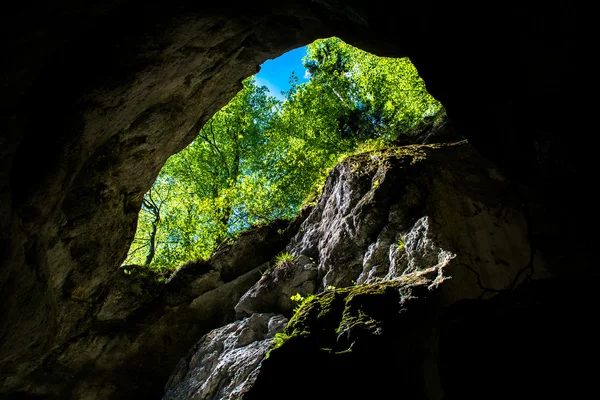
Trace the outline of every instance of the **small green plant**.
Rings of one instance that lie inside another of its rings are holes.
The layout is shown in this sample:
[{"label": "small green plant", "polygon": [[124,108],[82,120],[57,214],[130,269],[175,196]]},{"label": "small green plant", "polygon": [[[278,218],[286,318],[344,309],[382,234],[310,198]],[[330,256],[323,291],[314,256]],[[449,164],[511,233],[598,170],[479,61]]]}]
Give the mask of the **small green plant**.
[{"label": "small green plant", "polygon": [[332,291],[336,290],[336,287],[332,285],[328,285],[325,289],[327,291]]},{"label": "small green plant", "polygon": [[298,302],[302,302],[304,299],[304,297],[298,293],[295,293],[297,294],[291,296],[290,299],[290,300]]},{"label": "small green plant", "polygon": [[397,242],[397,247],[400,249],[404,249],[405,245],[405,235],[400,235]]},{"label": "small green plant", "polygon": [[290,300],[297,302],[297,306],[293,309],[294,313],[297,313],[299,309],[303,307],[306,303],[316,297],[313,295],[303,296],[299,293],[295,293],[297,294],[290,296]]},{"label": "small green plant", "polygon": [[276,266],[284,266],[292,263],[295,259],[294,255],[288,252],[283,252],[276,256],[275,263]]}]

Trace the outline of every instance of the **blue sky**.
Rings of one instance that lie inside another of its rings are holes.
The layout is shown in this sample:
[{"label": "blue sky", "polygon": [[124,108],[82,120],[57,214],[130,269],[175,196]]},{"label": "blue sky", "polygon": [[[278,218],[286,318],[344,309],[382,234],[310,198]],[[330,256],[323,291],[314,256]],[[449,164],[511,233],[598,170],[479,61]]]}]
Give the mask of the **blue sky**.
[{"label": "blue sky", "polygon": [[273,60],[269,60],[262,64],[260,72],[255,77],[257,84],[261,86],[265,86],[270,90],[271,94],[281,100],[285,98],[281,95],[281,91],[287,91],[290,87],[288,82],[293,70],[298,77],[300,83],[308,81],[308,76],[302,63],[302,59],[306,54],[306,46],[289,51]]}]

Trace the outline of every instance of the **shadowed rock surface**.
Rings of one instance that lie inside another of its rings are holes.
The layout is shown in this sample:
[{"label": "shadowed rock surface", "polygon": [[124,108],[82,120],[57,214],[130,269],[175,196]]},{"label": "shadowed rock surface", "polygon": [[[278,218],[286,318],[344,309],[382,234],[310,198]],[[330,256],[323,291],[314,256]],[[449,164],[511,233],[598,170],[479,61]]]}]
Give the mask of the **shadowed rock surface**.
[{"label": "shadowed rock surface", "polygon": [[594,360],[600,356],[600,349],[596,342],[600,330],[598,326],[589,316],[598,305],[595,298],[594,282],[578,282],[572,285],[566,285],[561,280],[552,279],[531,282],[513,291],[506,291],[489,300],[481,301],[470,300],[457,303],[443,312],[440,322],[439,361],[438,365],[443,386],[449,399],[479,399],[483,397],[491,399],[572,398],[585,398],[592,393],[595,370],[582,360]]},{"label": "shadowed rock surface", "polygon": [[[187,262],[165,282],[164,277],[144,267],[128,265],[118,269],[108,282],[98,304],[94,304],[79,287],[69,289],[69,300],[75,308],[79,303],[91,303],[94,313],[80,321],[85,331],[54,350],[38,362],[35,370],[25,378],[29,382],[36,382],[35,391],[51,398],[96,399],[130,399],[136,397],[161,398],[166,381],[179,360],[202,335],[235,319],[234,307],[241,297],[260,277],[259,266],[269,262],[289,241],[293,230],[301,221],[302,215],[291,224],[280,221],[244,232],[237,242],[222,247],[208,261]],[[250,320],[252,327],[261,325],[254,320]],[[240,255],[245,255],[245,262],[240,264]]]},{"label": "shadowed rock surface", "polygon": [[255,227],[251,231],[242,232],[235,240],[221,245],[210,258],[210,262],[199,260],[187,262],[179,267],[166,283],[167,296],[166,300],[168,305],[173,306],[192,300],[204,293],[236,278],[254,268],[258,267],[267,262],[281,249],[288,243],[290,237],[294,234],[304,215],[300,214],[290,225],[288,221],[277,220],[265,226]]},{"label": "shadowed rock surface", "polygon": [[[335,35],[363,49],[384,56],[410,56],[433,95],[443,103],[456,127],[522,197],[530,241],[547,271],[569,285],[576,281],[597,279],[595,225],[589,221],[595,213],[594,197],[589,195],[590,182],[595,182],[595,147],[587,143],[586,135],[596,127],[586,107],[598,79],[594,67],[592,10],[576,2],[556,2],[537,5],[526,2],[484,3],[477,7],[449,2],[403,2],[391,12],[387,1],[340,1],[334,0],[277,2],[258,0],[239,8],[228,2],[218,4],[184,0],[124,0],[78,3],[62,0],[32,1],[6,4],[0,16],[3,61],[0,67],[0,356],[0,392],[3,396],[53,398],[114,398],[130,396],[161,396],[153,388],[130,377],[130,372],[146,370],[149,382],[157,382],[154,372],[166,376],[163,357],[177,359],[188,350],[185,343],[154,351],[134,343],[153,342],[130,333],[131,325],[114,321],[135,320],[135,325],[154,324],[158,316],[142,317],[156,300],[144,300],[131,313],[123,307],[101,309],[121,296],[139,299],[144,296],[117,283],[111,296],[114,279],[123,279],[118,270],[133,236],[141,200],[167,158],[191,142],[201,125],[239,89],[241,80],[255,72],[259,63],[317,38]],[[456,267],[476,282],[473,291],[477,296],[506,286],[508,280]],[[432,224],[437,217],[430,212],[427,230],[414,230],[447,239],[449,243],[431,238],[432,247],[452,252],[462,243]],[[219,299],[238,302],[224,290],[202,294],[215,310]],[[116,367],[125,350],[137,349],[142,355],[126,368]],[[218,283],[208,280],[171,300],[173,304]],[[383,260],[388,239],[382,237],[375,260]],[[241,295],[253,282],[249,278],[232,291]],[[516,244],[513,259],[530,257]],[[366,266],[356,262],[351,271],[363,272]],[[109,339],[94,339],[97,332],[107,333]],[[187,334],[192,327],[184,324],[177,328]],[[189,308],[190,322],[199,315]],[[175,330],[164,325],[164,337]],[[122,376],[117,383],[104,376]],[[100,311],[102,324],[95,322]]]},{"label": "shadowed rock surface", "polygon": [[[488,399],[521,399],[589,396],[595,372],[582,359],[595,359],[600,353],[594,342],[599,329],[588,317],[596,306],[596,301],[590,297],[592,287],[584,284],[576,289],[560,287],[564,284],[554,279],[528,282],[514,291],[506,291],[489,300],[466,300],[446,309],[440,307],[440,292],[444,284],[435,284],[438,274],[433,268],[389,281],[326,292],[312,300],[291,320],[285,331],[289,338],[264,361],[254,385],[243,399],[275,399],[281,391],[290,399],[327,398]],[[315,371],[326,371],[325,384],[315,375]],[[556,298],[556,290],[562,291],[566,297]]]},{"label": "shadowed rock surface", "polygon": [[[285,390],[286,396],[292,399],[314,398],[349,398],[353,399],[376,398],[439,399],[442,393],[436,372],[436,338],[435,331],[437,308],[435,292],[438,270],[431,268],[396,280],[324,292],[308,302],[290,321],[284,332],[289,336],[282,346],[272,351],[269,358],[263,361],[257,380],[244,399],[274,399],[277,392]],[[325,385],[314,377],[314,368],[327,372]]]},{"label": "shadowed rock surface", "polygon": [[258,282],[252,286],[249,291],[245,293],[235,307],[236,312],[240,315],[247,315],[264,310],[268,310],[281,313],[290,314],[297,303],[291,300],[291,297],[297,294],[304,296],[315,293],[318,287],[317,282],[318,271],[314,261],[305,256],[300,256],[291,261],[278,263],[265,271]]}]

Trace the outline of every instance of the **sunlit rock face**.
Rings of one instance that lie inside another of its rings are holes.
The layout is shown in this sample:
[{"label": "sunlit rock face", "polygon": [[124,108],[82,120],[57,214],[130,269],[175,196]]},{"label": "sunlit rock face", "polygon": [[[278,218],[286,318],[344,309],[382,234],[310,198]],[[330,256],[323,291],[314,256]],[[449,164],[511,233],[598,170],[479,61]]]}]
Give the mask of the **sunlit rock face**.
[{"label": "sunlit rock face", "polygon": [[[93,337],[96,315],[104,305],[111,283],[132,239],[141,199],[167,158],[191,141],[201,125],[239,89],[239,81],[257,71],[257,65],[290,49],[333,34],[368,51],[387,56],[410,56],[428,85],[428,90],[444,104],[453,121],[483,156],[495,162],[501,174],[520,189],[531,218],[530,234],[549,271],[562,277],[597,276],[592,262],[595,243],[588,220],[593,198],[586,193],[595,172],[591,147],[581,142],[594,125],[582,110],[596,74],[588,73],[593,37],[585,17],[593,14],[575,4],[532,6],[522,4],[473,8],[450,3],[438,4],[418,2],[403,3],[402,24],[385,2],[296,1],[292,2],[254,1],[239,9],[228,3],[208,5],[198,1],[115,1],[104,4],[36,0],[4,8],[1,16],[3,55],[1,70],[0,110],[0,393],[83,398],[72,386],[73,376],[88,379],[75,371],[94,371],[96,353],[79,351],[79,361],[59,367],[53,362],[64,348]],[[89,380],[87,394],[99,389],[99,398],[115,397],[119,391]],[[107,320],[117,320],[127,313],[112,314],[105,308],[100,315]],[[333,273],[318,285],[349,279]],[[111,325],[110,334],[121,334],[123,328]],[[353,266],[355,273],[365,269],[364,261]],[[137,368],[157,360],[149,355]],[[447,243],[438,243],[444,251],[455,252]],[[57,370],[51,377],[39,371]],[[389,246],[382,238],[380,248]]]},{"label": "sunlit rock face", "polygon": [[522,208],[520,196],[497,170],[495,166],[484,159],[465,141],[450,145],[412,146],[392,148],[351,157],[336,166],[328,178],[319,201],[286,248],[296,259],[287,265],[268,270],[235,307],[240,312],[291,311],[292,305],[283,303],[283,299],[297,292],[307,295],[332,287],[343,287],[392,279],[432,267],[443,269],[445,276],[452,276],[452,281],[444,285],[452,294],[448,301],[486,296],[513,287],[535,272],[542,277],[545,272],[544,265],[534,265],[534,256],[528,234],[529,225]]},{"label": "sunlit rock face", "polygon": [[259,369],[260,363],[271,348],[274,342],[273,338],[275,334],[281,332],[288,320],[281,315],[267,314],[254,314],[249,317],[212,331],[206,335],[192,348],[188,357],[181,360],[166,386],[164,400],[236,399],[241,397],[253,384]]}]

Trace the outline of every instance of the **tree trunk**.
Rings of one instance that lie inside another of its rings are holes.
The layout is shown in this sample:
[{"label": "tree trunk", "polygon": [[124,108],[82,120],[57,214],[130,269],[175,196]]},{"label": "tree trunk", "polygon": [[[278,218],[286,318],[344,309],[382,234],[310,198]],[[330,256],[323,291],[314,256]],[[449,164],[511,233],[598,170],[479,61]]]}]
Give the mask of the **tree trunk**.
[{"label": "tree trunk", "polygon": [[148,253],[145,261],[145,265],[148,266],[152,261],[155,255],[155,245],[157,230],[157,224],[159,220],[158,214],[152,224],[152,228],[150,236],[150,243]]},{"label": "tree trunk", "polygon": [[154,217],[154,221],[152,223],[152,228],[150,234],[149,243],[149,247],[145,263],[146,266],[150,265],[155,255],[156,249],[156,239],[158,224],[160,221],[160,205],[157,205],[152,196],[152,188],[145,197],[144,195],[143,204],[147,209]]}]

